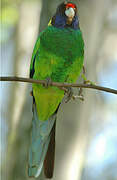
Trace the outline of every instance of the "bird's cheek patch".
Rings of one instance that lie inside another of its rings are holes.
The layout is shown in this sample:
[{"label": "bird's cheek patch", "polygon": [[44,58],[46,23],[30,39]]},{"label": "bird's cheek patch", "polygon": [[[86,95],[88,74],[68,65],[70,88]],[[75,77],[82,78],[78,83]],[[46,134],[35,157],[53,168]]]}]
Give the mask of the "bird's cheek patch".
[{"label": "bird's cheek patch", "polygon": [[72,8],[70,8],[66,10],[65,13],[67,17],[74,17],[75,13],[74,9]]}]

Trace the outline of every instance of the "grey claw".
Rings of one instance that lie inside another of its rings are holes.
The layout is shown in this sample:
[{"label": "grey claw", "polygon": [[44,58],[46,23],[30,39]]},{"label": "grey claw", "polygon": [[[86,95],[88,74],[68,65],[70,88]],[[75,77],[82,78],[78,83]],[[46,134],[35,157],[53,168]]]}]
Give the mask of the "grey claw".
[{"label": "grey claw", "polygon": [[67,93],[67,96],[65,102],[66,103],[71,100],[71,99],[73,96],[73,91],[71,87],[66,88],[67,90],[66,95]]},{"label": "grey claw", "polygon": [[46,77],[45,83],[42,85],[46,88],[49,88],[47,87],[51,86],[52,81],[50,77],[48,77],[47,79]]}]

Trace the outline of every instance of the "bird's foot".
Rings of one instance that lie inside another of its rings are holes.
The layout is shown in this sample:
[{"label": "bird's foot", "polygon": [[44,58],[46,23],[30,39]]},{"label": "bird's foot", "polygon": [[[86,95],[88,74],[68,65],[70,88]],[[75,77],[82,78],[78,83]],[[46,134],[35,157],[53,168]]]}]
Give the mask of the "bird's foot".
[{"label": "bird's foot", "polygon": [[79,98],[80,100],[84,101],[83,89],[81,88],[79,88],[78,96],[75,96],[75,98]]},{"label": "bird's foot", "polygon": [[95,85],[97,84],[89,80],[87,80],[83,82],[85,83],[83,84],[91,85]]},{"label": "bird's foot", "polygon": [[73,95],[72,98],[73,100],[80,99],[82,101],[84,101],[84,96],[82,95]]},{"label": "bird's foot", "polygon": [[47,88],[50,86],[51,86],[52,82],[51,78],[49,77],[47,77],[43,85],[46,89]]},{"label": "bird's foot", "polygon": [[65,90],[66,88],[65,93],[66,95],[67,93],[67,96],[65,102],[66,103],[70,101],[73,97],[73,92],[72,87],[66,87]]},{"label": "bird's foot", "polygon": [[63,88],[63,87],[59,89],[61,89],[65,91],[65,95],[66,93],[67,95],[65,99],[65,103],[69,102],[71,99],[76,100],[76,99],[80,99],[80,100],[84,101],[84,97],[82,93],[82,92],[81,88],[80,90],[78,94],[79,95],[75,95],[74,96],[72,87],[67,87]]},{"label": "bird's foot", "polygon": [[89,80],[88,81],[86,77],[83,73],[82,76],[82,77],[84,81],[83,82],[84,84],[95,85],[97,85],[95,83]]},{"label": "bird's foot", "polygon": [[83,96],[83,90],[80,86],[78,94],[79,96]]},{"label": "bird's foot", "polygon": [[84,65],[83,66],[83,74],[81,76],[83,80],[84,85],[85,84],[92,85],[97,85],[95,83],[89,80],[87,80],[86,75],[85,77],[86,71]]}]

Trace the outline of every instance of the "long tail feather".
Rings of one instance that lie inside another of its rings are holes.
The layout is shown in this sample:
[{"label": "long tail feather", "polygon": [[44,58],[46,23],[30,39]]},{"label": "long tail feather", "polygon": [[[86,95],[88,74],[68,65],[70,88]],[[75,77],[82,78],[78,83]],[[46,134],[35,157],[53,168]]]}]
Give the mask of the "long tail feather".
[{"label": "long tail feather", "polygon": [[48,178],[52,178],[53,176],[54,166],[55,152],[55,135],[56,121],[55,122],[53,128],[52,128],[50,141],[47,152],[44,163],[44,173],[47,179]]},{"label": "long tail feather", "polygon": [[31,144],[29,152],[29,164],[28,173],[29,177],[35,177],[35,178],[39,176],[42,170],[45,157],[47,153],[49,142],[50,144],[51,131],[55,122],[56,118],[56,114],[52,115],[48,120],[44,121],[39,120],[37,113],[36,106],[34,106],[33,118],[32,123],[32,137]]}]

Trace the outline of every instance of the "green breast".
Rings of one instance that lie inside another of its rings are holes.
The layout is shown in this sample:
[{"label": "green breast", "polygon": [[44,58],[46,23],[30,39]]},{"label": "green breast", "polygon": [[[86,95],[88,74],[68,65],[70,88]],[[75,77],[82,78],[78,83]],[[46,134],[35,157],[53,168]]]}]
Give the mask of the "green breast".
[{"label": "green breast", "polygon": [[[63,82],[68,80],[69,75],[72,70],[72,73],[75,67],[75,73],[76,71],[76,69],[74,63],[78,66],[83,63],[84,44],[83,42],[82,35],[80,30],[74,30],[70,28],[64,29],[60,29],[50,26],[40,35],[40,44],[37,61],[36,62],[36,66],[37,70],[35,73],[35,77],[37,76],[41,78],[42,79],[49,77],[54,81]],[[79,72],[79,67],[78,70]]]},{"label": "green breast", "polygon": [[51,26],[50,28],[49,26],[43,34],[43,36],[41,36],[40,41],[42,45],[45,49],[46,50],[52,53],[56,54],[56,56],[59,56],[64,58],[69,61],[74,61],[71,59],[78,57],[81,53],[82,49],[81,51],[83,45],[81,31],[79,30],[74,30],[70,28],[64,29],[59,29]]}]

